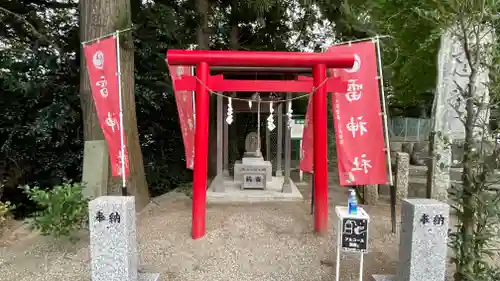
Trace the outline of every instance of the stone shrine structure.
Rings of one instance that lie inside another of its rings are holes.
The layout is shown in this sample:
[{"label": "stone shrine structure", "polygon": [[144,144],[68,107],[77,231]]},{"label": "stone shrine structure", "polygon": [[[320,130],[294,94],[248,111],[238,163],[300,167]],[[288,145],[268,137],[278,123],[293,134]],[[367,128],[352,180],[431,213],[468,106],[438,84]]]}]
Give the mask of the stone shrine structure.
[{"label": "stone shrine structure", "polygon": [[[288,108],[288,102],[283,102],[284,97],[291,97],[290,94],[279,95],[275,93],[254,93],[251,98],[258,97],[250,107],[247,102],[239,101],[232,101],[234,123],[230,125],[225,121],[227,113],[227,99],[224,99],[217,104],[217,136],[221,145],[217,145],[217,175],[210,185],[207,191],[207,202],[256,202],[273,200],[274,201],[300,201],[303,197],[290,177],[291,165],[291,133],[288,124],[288,114],[284,112],[283,107]],[[229,150],[229,126],[238,126],[238,115],[244,113],[257,115],[257,123],[250,133],[245,136],[245,151],[241,159],[237,159],[230,163]],[[271,112],[269,108],[269,101],[273,101],[273,115],[275,127],[271,133],[267,126],[260,125],[260,119],[267,119]],[[241,77],[247,75],[253,78],[256,74],[252,71],[238,71],[232,72],[226,69],[222,71],[228,78],[234,75]],[[276,72],[268,72],[263,78],[283,77],[284,73]],[[260,145],[265,137],[264,146]]]},{"label": "stone shrine structure", "polygon": [[400,233],[399,256],[399,263],[396,275],[372,275],[373,281],[445,281],[446,275],[447,243],[449,220],[449,205],[433,199],[404,199],[401,208],[402,219]]}]

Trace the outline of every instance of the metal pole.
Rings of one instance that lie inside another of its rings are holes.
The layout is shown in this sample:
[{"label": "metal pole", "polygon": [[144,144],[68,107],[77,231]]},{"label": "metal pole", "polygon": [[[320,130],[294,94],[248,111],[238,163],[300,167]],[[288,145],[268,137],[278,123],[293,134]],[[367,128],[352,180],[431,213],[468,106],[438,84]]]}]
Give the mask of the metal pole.
[{"label": "metal pole", "polygon": [[382,100],[383,112],[383,120],[385,128],[386,152],[388,164],[389,181],[389,185],[393,186],[392,171],[392,166],[390,152],[390,143],[389,136],[388,132],[387,109],[385,98],[385,94],[383,74],[382,67],[381,53],[380,49],[379,36],[377,36],[376,39],[377,50],[378,62],[379,74],[381,89]]},{"label": "metal pole", "polygon": [[257,156],[260,157],[261,155],[261,144],[260,127],[261,127],[260,122],[260,107],[261,105],[260,100],[260,96],[258,93],[257,98],[257,133],[258,137],[257,144]]},{"label": "metal pole", "polygon": [[342,230],[342,220],[339,219],[337,229],[337,238],[336,257],[336,273],[335,280],[338,281],[340,280],[340,252],[342,244],[341,242]]},{"label": "metal pole", "polygon": [[299,181],[302,182],[303,180],[303,172],[300,168],[300,161],[301,161],[303,157],[302,144],[302,139],[300,139],[299,148]]},{"label": "metal pole", "polygon": [[390,185],[390,195],[391,213],[391,217],[392,233],[396,233],[396,186],[392,185]]},{"label": "metal pole", "polygon": [[328,229],[328,174],[327,151],[327,98],[326,85],[324,85],[324,81],[326,78],[326,64],[318,64],[313,67],[313,84],[315,88],[315,92],[313,94],[313,117],[314,127],[313,125],[314,136],[313,140],[314,144],[314,181],[315,203],[314,205],[315,209],[314,215],[315,227],[315,232],[325,233]]},{"label": "metal pole", "polygon": [[84,45],[91,42],[99,40],[112,36],[114,36],[122,32],[128,31],[133,29],[133,27],[128,27],[130,28],[121,29],[123,30],[118,30],[112,33],[107,34],[102,36],[91,39],[90,40],[82,41],[81,44]]},{"label": "metal pole", "polygon": [[315,214],[314,213],[314,177],[311,177],[311,215]]},{"label": "metal pole", "polygon": [[207,174],[209,126],[208,125],[210,106],[210,97],[206,86],[209,74],[209,67],[206,62],[202,62],[197,65],[196,72],[198,80],[196,91],[196,104],[195,153],[193,177],[192,221],[192,238],[197,239],[205,236],[206,226],[206,196]]},{"label": "metal pole", "polygon": [[116,42],[116,47],[117,65],[118,87],[119,103],[119,107],[120,115],[119,113],[120,123],[120,130],[121,160],[121,165],[122,187],[122,196],[127,196],[126,180],[125,165],[125,140],[124,142],[125,136],[124,137],[125,131],[123,123],[123,104],[122,95],[121,76],[120,49],[119,32],[115,32]]},{"label": "metal pole", "polygon": [[360,256],[360,260],[359,277],[359,281],[363,281],[363,274],[364,258],[364,253],[361,253]]}]

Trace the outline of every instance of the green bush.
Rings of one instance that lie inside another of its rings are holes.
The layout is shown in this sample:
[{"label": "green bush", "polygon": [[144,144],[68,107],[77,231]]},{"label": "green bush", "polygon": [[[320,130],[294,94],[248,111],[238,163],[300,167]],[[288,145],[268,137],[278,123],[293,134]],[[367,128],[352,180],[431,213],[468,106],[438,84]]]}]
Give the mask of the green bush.
[{"label": "green bush", "polygon": [[10,201],[2,202],[0,200],[0,234],[2,231],[3,227],[4,227],[6,222],[9,218],[11,214],[11,211],[16,207],[9,202]]},{"label": "green bush", "polygon": [[41,231],[42,235],[50,235],[55,237],[59,237],[63,236],[70,237],[75,231],[80,229],[86,225],[88,221],[88,201],[83,195],[83,184],[77,183],[66,182],[61,185],[55,186],[49,190],[43,190],[38,187],[30,188],[28,185],[23,188],[29,199],[36,203],[40,210],[36,212],[29,220],[30,225],[34,228]]}]

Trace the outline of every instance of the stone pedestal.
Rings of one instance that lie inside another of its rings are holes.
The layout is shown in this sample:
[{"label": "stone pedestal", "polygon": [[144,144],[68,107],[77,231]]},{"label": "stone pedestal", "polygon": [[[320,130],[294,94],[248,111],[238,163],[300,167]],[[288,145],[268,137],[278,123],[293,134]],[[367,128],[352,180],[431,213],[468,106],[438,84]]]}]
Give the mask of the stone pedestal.
[{"label": "stone pedestal", "polygon": [[405,199],[402,204],[402,220],[400,236],[399,263],[400,262],[397,274],[397,281],[440,281],[445,280],[447,248],[447,242],[449,218],[449,205],[433,199]]},{"label": "stone pedestal", "polygon": [[234,180],[243,182],[244,178],[244,174],[248,173],[252,174],[253,173],[265,173],[265,178],[268,183],[272,181],[272,165],[270,161],[266,161],[261,157],[244,157],[241,162],[237,161],[234,166]]},{"label": "stone pedestal", "polygon": [[91,271],[92,281],[120,281],[157,280],[160,275],[155,273],[138,274],[138,258],[136,236],[136,225],[135,202],[134,197],[116,196],[103,196],[93,200],[89,204],[90,251],[91,253]]},{"label": "stone pedestal", "polygon": [[85,185],[83,192],[84,196],[91,199],[107,195],[108,177],[109,156],[106,141],[104,140],[97,140],[93,141],[85,141],[84,148],[83,171],[82,181]]}]

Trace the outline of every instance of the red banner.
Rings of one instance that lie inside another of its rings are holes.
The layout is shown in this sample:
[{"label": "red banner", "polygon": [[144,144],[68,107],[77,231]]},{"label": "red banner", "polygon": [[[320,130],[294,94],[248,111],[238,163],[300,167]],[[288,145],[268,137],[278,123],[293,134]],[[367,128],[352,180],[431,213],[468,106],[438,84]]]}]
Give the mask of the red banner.
[{"label": "red banner", "polygon": [[[96,108],[97,115],[107,143],[110,157],[112,170],[112,176],[121,176],[122,166],[121,139],[122,129],[120,125],[120,109],[119,84],[117,66],[117,48],[116,39],[114,36],[83,45],[84,54],[88,71],[92,94]],[[125,141],[125,137],[123,137],[125,168],[125,176],[128,177],[129,173],[128,152]]]},{"label": "red banner", "polygon": [[342,186],[351,185],[387,184],[387,173],[384,137],[379,89],[375,43],[370,41],[349,45],[331,46],[328,51],[340,54],[347,53],[355,55],[355,63],[352,69],[342,69],[335,70],[336,76],[340,76],[348,85],[346,93],[335,93],[332,104],[333,108],[336,137],[339,179]]},{"label": "red banner", "polygon": [[300,163],[300,170],[305,172],[312,173],[313,171],[314,151],[313,146],[314,148],[313,137],[313,106],[312,95],[310,95],[306,113],[302,139],[302,148],[301,146],[302,153],[302,157]]},{"label": "red banner", "polygon": [[169,66],[169,70],[171,75],[178,113],[185,150],[186,165],[188,169],[193,169],[194,163],[194,150],[195,128],[194,105],[193,98],[194,96],[192,91],[179,91],[175,89],[175,83],[183,76],[193,76],[192,67],[178,66]]}]

